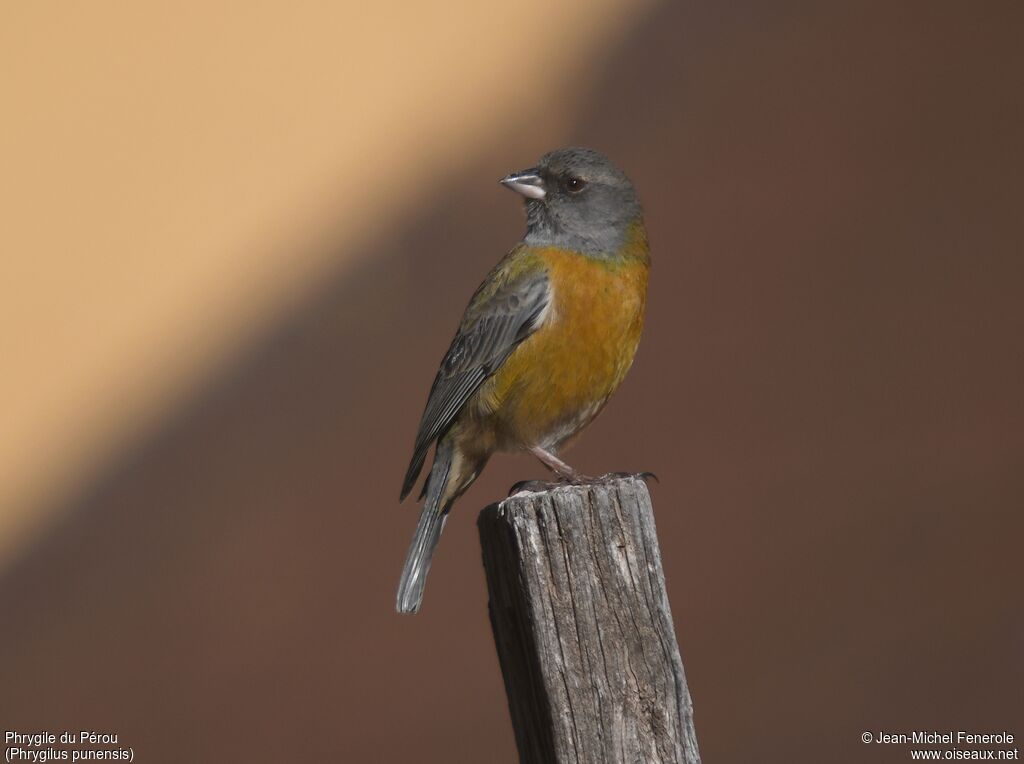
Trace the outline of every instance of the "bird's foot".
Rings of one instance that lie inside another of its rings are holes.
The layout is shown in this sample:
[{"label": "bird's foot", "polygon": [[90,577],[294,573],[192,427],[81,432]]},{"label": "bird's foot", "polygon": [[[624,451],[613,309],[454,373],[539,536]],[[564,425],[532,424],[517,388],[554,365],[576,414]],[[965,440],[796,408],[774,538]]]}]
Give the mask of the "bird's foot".
[{"label": "bird's foot", "polygon": [[530,480],[520,481],[514,484],[509,490],[509,496],[525,492],[543,492],[562,487],[591,485],[626,478],[633,478],[640,479],[646,482],[650,479],[660,482],[655,474],[648,471],[638,473],[624,472],[613,472],[597,477],[592,477],[576,472],[570,475],[559,475],[555,481]]},{"label": "bird's foot", "polygon": [[516,483],[509,489],[508,496],[510,497],[520,493],[527,493],[525,492],[536,493],[544,492],[565,484],[536,480],[524,480]]},{"label": "bird's foot", "polygon": [[526,480],[515,483],[509,490],[509,496],[523,492],[542,492],[568,486],[592,484],[601,480],[601,478],[595,478],[575,472],[574,473],[557,475],[555,479],[550,481],[534,480]]},{"label": "bird's foot", "polygon": [[600,476],[593,477],[575,472],[571,475],[559,476],[558,481],[555,485],[586,485],[610,482],[617,480],[630,478],[643,480],[645,482],[652,478],[655,482],[661,482],[653,472],[645,471],[637,473],[630,472],[618,471],[604,474]]},{"label": "bird's foot", "polygon": [[627,472],[614,472],[608,473],[595,480],[600,481],[609,481],[618,479],[633,478],[643,480],[645,483],[652,479],[657,483],[661,482],[655,473],[648,471],[642,471],[637,473]]}]

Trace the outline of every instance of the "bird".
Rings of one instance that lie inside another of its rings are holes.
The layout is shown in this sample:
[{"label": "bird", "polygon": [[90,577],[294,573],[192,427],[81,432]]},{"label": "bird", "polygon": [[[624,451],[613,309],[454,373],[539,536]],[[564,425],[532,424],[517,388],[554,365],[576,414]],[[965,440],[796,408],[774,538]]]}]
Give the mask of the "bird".
[{"label": "bird", "polygon": [[420,609],[430,564],[452,505],[478,477],[493,453],[524,451],[532,454],[561,481],[581,482],[587,479],[560,458],[565,446],[599,415],[632,366],[643,328],[651,257],[641,204],[629,178],[604,155],[590,148],[570,147],[548,152],[531,168],[507,175],[499,183],[523,196],[526,216],[526,234],[494,267],[474,293],[436,375],[422,416],[399,499],[404,502],[418,479],[432,444],[435,455],[419,498],[424,502],[397,588],[396,611],[410,615]]}]

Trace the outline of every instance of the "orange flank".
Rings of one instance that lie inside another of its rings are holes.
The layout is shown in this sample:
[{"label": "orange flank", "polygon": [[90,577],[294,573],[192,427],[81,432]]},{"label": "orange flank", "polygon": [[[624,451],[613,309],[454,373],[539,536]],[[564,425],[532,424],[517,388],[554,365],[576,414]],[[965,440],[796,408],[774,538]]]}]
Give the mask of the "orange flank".
[{"label": "orange flank", "polygon": [[467,437],[462,442],[484,443],[503,451],[538,445],[555,451],[594,419],[623,380],[632,363],[642,332],[649,268],[646,240],[640,228],[631,243],[616,258],[605,260],[554,248],[532,250],[547,270],[552,290],[552,303],[542,326],[515,350],[496,373],[483,384],[469,407],[473,413],[464,424]]}]

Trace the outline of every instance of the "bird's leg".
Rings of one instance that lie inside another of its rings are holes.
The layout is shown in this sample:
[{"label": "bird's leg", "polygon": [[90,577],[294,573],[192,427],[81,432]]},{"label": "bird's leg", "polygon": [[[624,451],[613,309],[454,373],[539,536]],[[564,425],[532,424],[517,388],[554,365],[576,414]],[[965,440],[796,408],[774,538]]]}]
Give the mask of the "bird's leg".
[{"label": "bird's leg", "polygon": [[581,476],[576,470],[552,453],[538,446],[533,446],[528,450],[537,458],[549,469],[557,475],[561,479],[572,482],[577,481]]},{"label": "bird's leg", "polygon": [[557,476],[557,481],[552,483],[534,480],[517,482],[509,491],[510,496],[523,491],[531,491],[540,492],[568,484],[575,485],[581,485],[595,481],[595,479],[580,473],[549,451],[538,446],[533,446],[527,450],[532,454]]}]

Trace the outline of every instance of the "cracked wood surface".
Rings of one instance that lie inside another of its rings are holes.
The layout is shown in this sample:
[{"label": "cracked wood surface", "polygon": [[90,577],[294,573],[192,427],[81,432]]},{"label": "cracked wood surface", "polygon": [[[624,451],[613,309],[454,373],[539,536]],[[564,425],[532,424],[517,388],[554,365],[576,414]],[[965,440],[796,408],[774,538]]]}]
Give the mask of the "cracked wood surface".
[{"label": "cracked wood surface", "polygon": [[478,521],[490,601],[490,614],[521,762],[699,762],[690,698],[669,609],[649,492],[642,479],[627,477],[583,485],[558,487],[544,492],[517,494],[482,511]]}]

